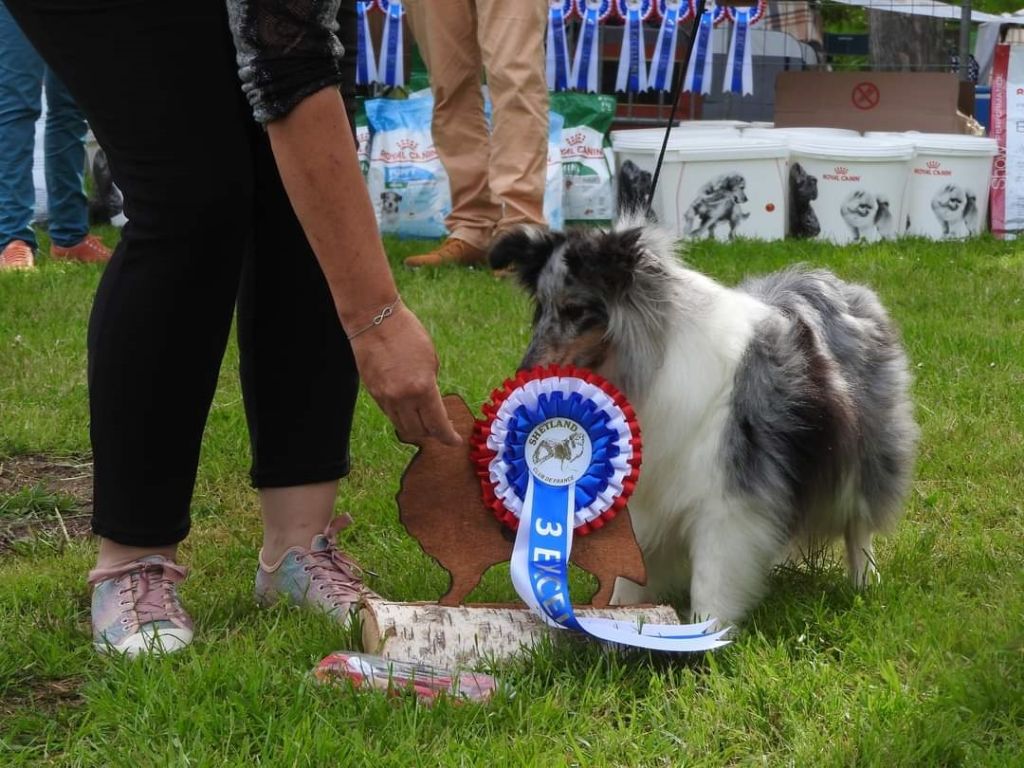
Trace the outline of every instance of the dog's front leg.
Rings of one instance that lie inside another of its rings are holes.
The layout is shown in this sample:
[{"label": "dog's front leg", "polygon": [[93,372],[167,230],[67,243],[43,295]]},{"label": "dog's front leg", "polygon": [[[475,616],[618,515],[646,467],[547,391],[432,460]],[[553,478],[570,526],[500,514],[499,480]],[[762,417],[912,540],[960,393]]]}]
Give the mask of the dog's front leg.
[{"label": "dog's front leg", "polygon": [[715,618],[723,622],[738,622],[764,595],[770,570],[779,557],[784,538],[776,525],[765,515],[746,508],[742,503],[729,507],[724,502],[701,511],[690,531],[690,550],[693,567],[690,595],[690,611],[695,620]]}]

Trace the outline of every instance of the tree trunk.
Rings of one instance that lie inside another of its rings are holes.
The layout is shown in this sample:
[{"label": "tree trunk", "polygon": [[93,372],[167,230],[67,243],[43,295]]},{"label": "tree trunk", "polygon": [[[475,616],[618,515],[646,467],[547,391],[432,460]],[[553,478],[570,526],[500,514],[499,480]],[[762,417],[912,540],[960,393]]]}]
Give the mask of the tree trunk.
[{"label": "tree trunk", "polygon": [[[512,605],[476,605],[449,607],[430,603],[396,603],[371,598],[361,610],[363,648],[366,652],[397,660],[421,662],[449,669],[471,667],[476,660],[508,658],[535,644],[542,638],[563,631],[548,628],[537,616],[524,607]],[[672,607],[660,606],[623,606],[598,609],[584,606],[573,609],[577,616],[607,618],[630,622],[660,624],[678,624],[680,619]]]},{"label": "tree trunk", "polygon": [[949,54],[944,37],[944,20],[924,16],[908,15],[885,11],[868,11],[871,61],[872,69],[879,70],[902,71],[938,70],[949,66]]}]

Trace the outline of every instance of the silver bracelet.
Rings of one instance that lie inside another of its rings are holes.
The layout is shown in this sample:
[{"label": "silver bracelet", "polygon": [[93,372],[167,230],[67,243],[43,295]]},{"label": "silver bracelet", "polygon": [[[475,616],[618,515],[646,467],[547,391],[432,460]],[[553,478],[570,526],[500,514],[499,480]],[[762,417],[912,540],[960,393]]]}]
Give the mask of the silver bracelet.
[{"label": "silver bracelet", "polygon": [[373,318],[369,324],[362,328],[347,336],[348,340],[351,340],[363,333],[381,324],[386,319],[392,315],[396,307],[401,301],[401,297],[399,294],[393,302],[384,306]]}]

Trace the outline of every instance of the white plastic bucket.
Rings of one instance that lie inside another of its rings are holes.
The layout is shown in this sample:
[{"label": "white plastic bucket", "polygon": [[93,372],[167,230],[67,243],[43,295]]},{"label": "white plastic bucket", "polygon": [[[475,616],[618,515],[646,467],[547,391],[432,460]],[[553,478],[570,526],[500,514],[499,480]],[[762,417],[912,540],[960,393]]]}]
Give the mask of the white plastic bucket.
[{"label": "white plastic bucket", "polygon": [[741,130],[750,126],[750,123],[741,120],[723,119],[715,120],[680,120],[677,127],[680,130],[694,130],[701,131],[718,130],[726,128]]},{"label": "white plastic bucket", "polygon": [[901,134],[871,133],[867,136],[888,140],[900,140],[912,142],[917,152],[912,165],[908,194],[906,234],[939,240],[964,238],[977,235],[986,230],[989,195],[993,160],[999,149],[995,139],[956,134],[911,133]]},{"label": "white plastic bucket", "polygon": [[790,141],[789,204],[791,208],[791,234],[825,240],[839,244],[863,241],[870,242],[897,237],[903,230],[905,197],[909,181],[910,164],[914,154],[914,145],[905,141],[823,135],[794,138]]},{"label": "white plastic bucket", "polygon": [[[695,238],[713,237],[722,241],[737,237],[773,240],[784,238],[786,217],[785,164],[788,149],[783,142],[752,139],[698,133],[688,136],[673,131],[651,207],[662,225],[680,237]],[[630,160],[641,169],[653,173],[661,145],[661,137],[638,131],[618,131],[612,133],[612,143],[616,161],[616,179],[624,161]]]}]

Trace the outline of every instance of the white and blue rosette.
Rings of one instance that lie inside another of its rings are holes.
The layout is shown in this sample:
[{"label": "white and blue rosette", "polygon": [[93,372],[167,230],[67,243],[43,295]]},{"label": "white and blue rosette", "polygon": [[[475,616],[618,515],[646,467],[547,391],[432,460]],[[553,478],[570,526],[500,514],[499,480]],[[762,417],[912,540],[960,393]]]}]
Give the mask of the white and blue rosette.
[{"label": "white and blue rosette", "polygon": [[692,0],[658,0],[657,6],[658,14],[661,18],[661,24],[651,65],[649,84],[652,89],[667,92],[671,91],[680,26],[693,17],[695,11]]},{"label": "white and blue rosette", "polygon": [[566,22],[572,18],[575,8],[575,0],[548,0],[548,20],[546,50],[546,68],[547,88],[552,91],[563,91],[569,89],[570,75],[570,59],[566,31]]},{"label": "white and blue rosette", "polygon": [[624,20],[623,36],[615,88],[616,92],[639,93],[648,90],[646,56],[643,26],[643,21],[651,16],[654,8],[654,0],[616,0],[616,12]]},{"label": "white and blue rosette", "polygon": [[641,460],[641,436],[635,413],[622,394],[596,374],[569,366],[554,366],[522,372],[494,392],[472,434],[472,455],[482,486],[485,502],[498,518],[517,532],[510,565],[513,585],[524,602],[550,626],[580,632],[603,641],[661,651],[692,652],[714,649],[730,642],[724,638],[728,630],[714,631],[715,620],[689,625],[645,624],[575,616],[569,595],[568,568],[574,534],[583,536],[600,528],[624,507],[638,479]]},{"label": "white and blue rosette", "polygon": [[381,84],[396,87],[405,86],[404,67],[403,24],[402,20],[404,9],[401,0],[377,0],[378,6],[385,16],[385,20],[381,42],[380,57],[378,68],[378,79]]},{"label": "white and blue rosette", "polygon": [[376,5],[375,0],[356,0],[355,4],[357,16],[356,85],[369,85],[377,81],[377,65],[369,23],[369,13]]},{"label": "white and blue rosette", "polygon": [[727,11],[728,16],[733,23],[733,28],[726,66],[723,88],[723,92],[732,92],[747,95],[753,93],[752,61],[752,48],[749,28],[764,16],[766,9],[766,0],[758,0],[756,7],[729,7]]},{"label": "white and blue rosette", "polygon": [[599,25],[608,19],[613,9],[612,0],[577,0],[577,15],[582,19],[574,56],[570,80],[572,89],[587,92],[598,92],[599,38]]},{"label": "white and blue rosette", "polygon": [[697,23],[696,37],[693,52],[690,58],[684,84],[684,90],[694,93],[706,94],[711,92],[712,69],[713,57],[712,35],[713,27],[721,23],[725,18],[725,8],[712,3],[703,13]]}]

